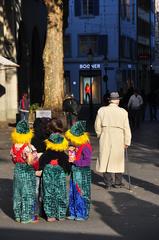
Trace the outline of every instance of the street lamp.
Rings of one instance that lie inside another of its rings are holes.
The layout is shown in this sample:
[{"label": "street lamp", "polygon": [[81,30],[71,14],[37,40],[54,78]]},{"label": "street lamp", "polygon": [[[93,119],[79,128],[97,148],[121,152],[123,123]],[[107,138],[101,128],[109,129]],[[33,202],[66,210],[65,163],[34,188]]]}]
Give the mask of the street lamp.
[{"label": "street lamp", "polygon": [[89,101],[90,109],[90,119],[92,119],[93,113],[93,108],[92,93],[92,77],[91,72],[92,74],[92,70],[93,56],[94,58],[93,53],[91,48],[90,48],[87,55],[89,65],[90,75],[90,97]]},{"label": "street lamp", "polygon": [[108,67],[108,58],[105,56],[103,60],[103,64],[105,72],[105,75],[103,76],[103,80],[105,83],[106,89],[106,93],[108,90],[108,85],[107,87],[108,77],[107,73]]}]

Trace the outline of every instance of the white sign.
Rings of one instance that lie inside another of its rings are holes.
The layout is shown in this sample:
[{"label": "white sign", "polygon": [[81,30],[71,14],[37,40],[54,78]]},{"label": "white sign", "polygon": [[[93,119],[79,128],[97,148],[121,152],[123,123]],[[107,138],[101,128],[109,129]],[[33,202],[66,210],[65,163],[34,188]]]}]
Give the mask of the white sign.
[{"label": "white sign", "polygon": [[50,118],[51,120],[52,117],[51,110],[36,110],[36,118]]},{"label": "white sign", "polygon": [[93,70],[102,68],[101,67],[101,65],[96,63],[92,64],[81,64],[79,65],[80,69],[87,70],[88,68],[88,70],[92,69]]}]

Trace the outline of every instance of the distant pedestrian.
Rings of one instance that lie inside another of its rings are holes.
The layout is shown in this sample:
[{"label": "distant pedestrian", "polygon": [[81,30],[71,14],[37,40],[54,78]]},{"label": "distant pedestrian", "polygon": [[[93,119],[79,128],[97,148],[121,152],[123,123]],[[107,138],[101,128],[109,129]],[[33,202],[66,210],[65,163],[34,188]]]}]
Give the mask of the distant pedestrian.
[{"label": "distant pedestrian", "polygon": [[141,91],[141,96],[143,100],[143,103],[141,107],[141,113],[142,121],[146,120],[145,119],[145,115],[147,104],[147,97],[143,88]]},{"label": "distant pedestrian", "polygon": [[10,153],[12,157],[12,160],[15,165],[14,171],[13,188],[13,208],[15,219],[15,221],[23,223],[33,223],[38,221],[37,216],[35,216],[36,200],[36,178],[35,171],[38,170],[38,158],[36,149],[30,144],[33,134],[28,125],[26,121],[23,120],[17,123],[16,129],[12,132],[11,136],[13,143]]},{"label": "distant pedestrian", "polygon": [[66,114],[67,122],[68,129],[69,128],[78,120],[78,115],[80,111],[80,105],[76,99],[74,98],[73,94],[69,95],[66,95],[65,99],[64,97],[63,106],[63,110]]},{"label": "distant pedestrian", "polygon": [[29,116],[29,112],[30,104],[27,93],[24,93],[22,96],[21,100],[20,98],[19,108],[20,116],[20,120],[24,120],[28,121]]},{"label": "distant pedestrian", "polygon": [[151,122],[153,120],[157,120],[157,98],[156,93],[155,91],[151,91],[148,95],[148,101],[150,114],[150,118]]},{"label": "distant pedestrian", "polygon": [[[125,149],[130,145],[131,139],[131,133],[129,125],[128,114],[125,109],[119,107],[120,98],[118,92],[112,92],[109,99],[110,103],[108,106],[101,107],[98,111],[95,122],[95,129],[97,136],[99,139],[99,156],[97,160],[96,167],[97,172],[103,173],[104,180],[107,189],[114,187],[122,187],[122,175],[125,170],[125,164],[124,153]],[[112,173],[116,174],[115,175],[115,181],[114,183]]]},{"label": "distant pedestrian", "polygon": [[87,220],[89,217],[90,208],[91,192],[91,171],[90,167],[91,163],[92,149],[88,135],[85,131],[86,131],[86,122],[84,121],[78,121],[67,131],[65,135],[68,140],[70,141],[69,156],[69,160],[72,164],[71,176],[70,181],[69,200],[68,219],[72,220],[81,221]]},{"label": "distant pedestrian", "polygon": [[103,105],[105,106],[109,105],[109,100],[110,94],[109,90],[107,90],[103,97]]},{"label": "distant pedestrian", "polygon": [[129,110],[130,123],[132,127],[132,129],[135,129],[139,127],[140,125],[141,118],[142,114],[141,116],[142,111],[143,99],[141,95],[139,93],[138,89],[136,89],[135,88],[134,93],[130,98],[128,102],[128,112]]}]

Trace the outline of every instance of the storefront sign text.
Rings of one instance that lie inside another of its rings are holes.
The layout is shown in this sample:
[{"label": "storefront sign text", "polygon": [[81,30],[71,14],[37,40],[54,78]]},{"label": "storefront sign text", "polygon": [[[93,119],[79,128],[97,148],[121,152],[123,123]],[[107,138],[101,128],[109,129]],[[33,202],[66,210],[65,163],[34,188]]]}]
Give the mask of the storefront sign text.
[{"label": "storefront sign text", "polygon": [[86,69],[84,70],[90,70],[90,69],[94,70],[102,68],[101,67],[101,65],[99,64],[80,64],[80,69],[84,69],[82,70]]}]

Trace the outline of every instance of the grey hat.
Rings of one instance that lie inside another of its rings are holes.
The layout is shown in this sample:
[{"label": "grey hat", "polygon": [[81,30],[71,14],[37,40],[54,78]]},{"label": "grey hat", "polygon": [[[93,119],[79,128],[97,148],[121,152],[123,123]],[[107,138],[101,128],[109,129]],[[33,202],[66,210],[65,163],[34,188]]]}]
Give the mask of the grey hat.
[{"label": "grey hat", "polygon": [[117,100],[121,99],[118,93],[119,92],[111,92],[110,95],[109,100]]}]

